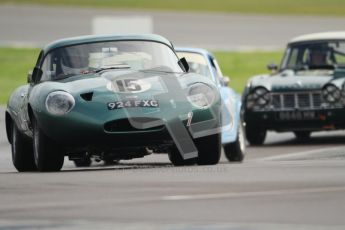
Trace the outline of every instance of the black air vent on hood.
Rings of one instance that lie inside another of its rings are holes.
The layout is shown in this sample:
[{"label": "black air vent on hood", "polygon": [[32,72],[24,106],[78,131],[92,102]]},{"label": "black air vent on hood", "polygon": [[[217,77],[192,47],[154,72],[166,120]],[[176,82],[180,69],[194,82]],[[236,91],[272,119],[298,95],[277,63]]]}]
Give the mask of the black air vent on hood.
[{"label": "black air vent on hood", "polygon": [[87,92],[89,93],[84,93],[80,95],[85,101],[91,101],[93,96],[93,92]]}]

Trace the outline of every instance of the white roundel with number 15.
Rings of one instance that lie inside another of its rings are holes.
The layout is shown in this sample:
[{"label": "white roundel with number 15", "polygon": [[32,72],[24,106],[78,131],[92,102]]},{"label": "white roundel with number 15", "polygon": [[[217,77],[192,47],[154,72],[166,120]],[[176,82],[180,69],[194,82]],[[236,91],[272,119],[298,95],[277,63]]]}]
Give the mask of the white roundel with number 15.
[{"label": "white roundel with number 15", "polygon": [[144,80],[138,79],[117,79],[119,80],[114,80],[110,82],[107,84],[107,88],[111,91],[118,93],[138,93],[146,91],[150,89],[152,87],[151,86],[150,82]]}]

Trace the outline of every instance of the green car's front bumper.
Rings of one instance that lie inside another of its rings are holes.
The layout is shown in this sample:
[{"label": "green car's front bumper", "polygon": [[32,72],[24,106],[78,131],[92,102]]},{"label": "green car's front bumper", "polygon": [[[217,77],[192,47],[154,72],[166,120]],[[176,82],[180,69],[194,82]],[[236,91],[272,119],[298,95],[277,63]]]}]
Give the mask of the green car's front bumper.
[{"label": "green car's front bumper", "polygon": [[[44,110],[35,114],[39,124],[44,133],[57,143],[62,145],[67,148],[86,149],[84,150],[92,149],[105,150],[130,147],[144,147],[162,145],[172,145],[173,143],[171,135],[168,131],[167,127],[169,120],[161,119],[144,114],[140,114],[136,117],[129,119],[124,111],[107,111],[104,113],[96,113],[92,112],[86,113],[82,113],[76,110],[64,116],[53,116]],[[204,110],[197,110],[193,111],[194,116],[191,123],[204,122],[214,119],[208,108]],[[139,118],[156,121],[159,125],[144,129],[133,127],[131,121]],[[188,130],[187,119],[180,115],[179,119]],[[220,119],[217,117],[214,128],[220,125],[219,123]],[[216,111],[219,111],[218,105],[216,105]]]}]

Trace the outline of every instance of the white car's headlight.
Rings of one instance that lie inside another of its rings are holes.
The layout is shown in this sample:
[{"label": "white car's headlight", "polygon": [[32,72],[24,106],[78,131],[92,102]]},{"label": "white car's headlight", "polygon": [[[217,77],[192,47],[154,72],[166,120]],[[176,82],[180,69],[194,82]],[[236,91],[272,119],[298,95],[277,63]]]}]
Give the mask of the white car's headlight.
[{"label": "white car's headlight", "polygon": [[334,85],[330,84],[330,85],[325,86],[322,92],[323,96],[325,101],[329,103],[334,103],[338,102],[341,98],[341,93],[339,89]]},{"label": "white car's headlight", "polygon": [[345,84],[343,84],[341,92],[342,100],[343,105],[345,105]]},{"label": "white car's headlight", "polygon": [[195,107],[202,108],[206,108],[210,107],[213,103],[216,97],[215,91],[209,86],[207,84],[201,83],[196,83],[192,85],[191,85],[188,90],[188,95],[187,97],[191,104],[192,103]]},{"label": "white car's headlight", "polygon": [[62,91],[56,91],[49,94],[46,99],[46,107],[49,113],[60,116],[68,113],[72,110],[75,105],[75,101],[74,97],[70,94],[66,92]]}]

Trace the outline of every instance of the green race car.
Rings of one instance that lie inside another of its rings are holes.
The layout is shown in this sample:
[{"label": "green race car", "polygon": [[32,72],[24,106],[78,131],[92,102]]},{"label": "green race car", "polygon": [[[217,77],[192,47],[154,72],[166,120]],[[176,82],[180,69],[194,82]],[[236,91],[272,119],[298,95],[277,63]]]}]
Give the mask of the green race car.
[{"label": "green race car", "polygon": [[279,132],[293,132],[299,141],[306,141],[310,136],[311,132],[326,130],[345,129],[345,32],[328,32],[301,36],[294,39],[289,43],[286,50],[280,67],[273,65],[268,66],[273,73],[269,75],[259,75],[251,78],[245,88],[243,96],[245,112],[244,116],[246,124],[246,137],[250,144],[255,145],[260,145],[264,142],[267,130],[271,130]]},{"label": "green race car", "polygon": [[193,164],[208,165],[218,163],[220,157],[221,135],[221,100],[216,85],[210,80],[200,75],[188,72],[189,66],[184,58],[178,59],[171,43],[166,39],[157,35],[139,35],[87,36],[60,40],[47,45],[40,53],[35,67],[28,77],[28,84],[19,87],[10,96],[6,112],[6,126],[8,139],[11,144],[13,164],[18,171],[57,171],[62,168],[65,156],[74,161],[78,167],[90,165],[90,156],[108,162],[141,157],[153,153],[169,153],[169,158],[174,165],[186,165]]}]

